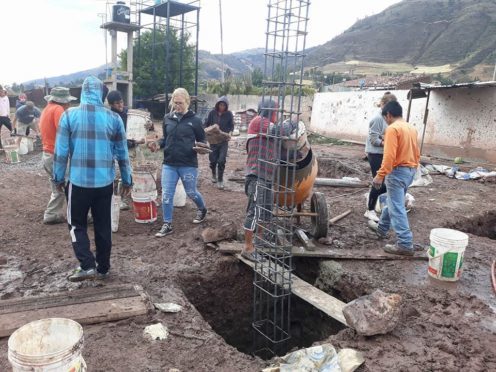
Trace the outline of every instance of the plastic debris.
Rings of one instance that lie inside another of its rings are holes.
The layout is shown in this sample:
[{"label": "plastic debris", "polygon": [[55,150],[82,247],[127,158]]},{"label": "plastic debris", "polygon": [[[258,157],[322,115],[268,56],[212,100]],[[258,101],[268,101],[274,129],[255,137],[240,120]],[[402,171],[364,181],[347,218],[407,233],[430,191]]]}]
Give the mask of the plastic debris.
[{"label": "plastic debris", "polygon": [[157,324],[150,325],[144,328],[144,336],[152,339],[153,340],[166,340],[168,337],[169,333],[168,328],[161,323],[157,323]]}]

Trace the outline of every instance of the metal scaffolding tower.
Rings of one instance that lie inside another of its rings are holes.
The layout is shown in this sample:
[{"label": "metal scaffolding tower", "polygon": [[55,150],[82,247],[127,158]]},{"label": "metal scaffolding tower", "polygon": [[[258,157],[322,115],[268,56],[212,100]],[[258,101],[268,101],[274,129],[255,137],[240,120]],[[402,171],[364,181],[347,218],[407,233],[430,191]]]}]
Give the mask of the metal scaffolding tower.
[{"label": "metal scaffolding tower", "polygon": [[297,152],[295,144],[298,139],[301,105],[304,54],[310,1],[298,0],[268,0],[268,8],[262,105],[259,111],[268,110],[275,113],[271,125],[260,125],[257,193],[257,216],[266,216],[257,220],[255,236],[255,248],[262,259],[255,264],[253,311],[254,354],[266,358],[286,352],[287,342],[290,338],[292,257],[291,250],[294,230],[295,194],[295,172],[297,168]]},{"label": "metal scaffolding tower", "polygon": [[[199,0],[186,2],[167,0],[131,0],[131,14],[135,21],[142,29],[138,33],[136,42],[137,46],[136,63],[137,68],[143,63],[145,57],[141,55],[141,39],[143,31],[152,31],[151,71],[148,71],[149,76],[135,76],[135,79],[145,84],[163,80],[163,90],[155,92],[155,94],[164,93],[165,106],[167,110],[171,93],[179,86],[187,88],[189,81],[188,75],[193,77],[192,89],[188,89],[192,96],[198,96],[198,67],[199,11]],[[188,52],[192,48],[194,52],[194,59],[193,66],[189,68],[185,60]],[[163,59],[165,63],[165,71],[159,71],[157,67],[159,59]],[[173,46],[172,33],[177,33],[179,40],[179,45]],[[165,40],[158,40],[158,31],[165,31]]]}]

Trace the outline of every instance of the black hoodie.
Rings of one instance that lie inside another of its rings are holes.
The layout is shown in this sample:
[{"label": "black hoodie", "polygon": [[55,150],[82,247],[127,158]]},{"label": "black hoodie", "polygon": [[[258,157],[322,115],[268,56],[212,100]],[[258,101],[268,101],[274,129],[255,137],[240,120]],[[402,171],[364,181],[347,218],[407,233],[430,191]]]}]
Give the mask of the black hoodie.
[{"label": "black hoodie", "polygon": [[163,164],[173,166],[198,167],[197,153],[193,149],[195,142],[206,142],[204,130],[202,126],[201,119],[197,117],[193,111],[189,110],[183,115],[179,115],[175,112],[171,112],[164,117],[163,130],[163,137],[160,142],[160,147],[164,149],[164,159]]},{"label": "black hoodie", "polygon": [[[233,116],[232,112],[228,110],[229,104],[226,96],[222,96],[217,101],[214,109],[210,111],[207,118],[204,123],[205,128],[215,124],[219,124],[219,127],[222,132],[229,133],[233,131],[234,129]],[[219,104],[222,102],[226,104],[226,111],[221,114],[218,110]]]}]

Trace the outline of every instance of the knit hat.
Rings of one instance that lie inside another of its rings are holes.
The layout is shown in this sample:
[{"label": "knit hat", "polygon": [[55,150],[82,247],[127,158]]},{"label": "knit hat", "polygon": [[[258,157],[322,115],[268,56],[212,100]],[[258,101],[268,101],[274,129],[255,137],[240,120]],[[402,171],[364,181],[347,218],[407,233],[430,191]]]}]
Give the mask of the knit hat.
[{"label": "knit hat", "polygon": [[114,91],[110,91],[107,96],[107,100],[109,104],[110,105],[123,100],[121,93],[117,90],[112,90]]},{"label": "knit hat", "polygon": [[74,100],[77,100],[77,98],[70,95],[70,93],[69,88],[63,87],[55,87],[51,89],[50,94],[44,97],[44,99],[48,102],[52,101],[55,102],[64,104]]}]

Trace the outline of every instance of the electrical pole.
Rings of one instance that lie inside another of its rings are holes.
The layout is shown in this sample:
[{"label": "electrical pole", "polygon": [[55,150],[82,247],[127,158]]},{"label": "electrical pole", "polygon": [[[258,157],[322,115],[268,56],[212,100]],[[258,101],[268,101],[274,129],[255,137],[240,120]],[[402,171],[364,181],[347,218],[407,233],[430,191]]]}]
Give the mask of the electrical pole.
[{"label": "electrical pole", "polygon": [[222,0],[219,0],[219,7],[220,27],[220,32],[221,50],[222,68],[221,77],[221,81],[223,85],[225,81],[224,71],[225,69],[224,59],[223,46],[223,32],[222,13],[222,5],[221,7]]}]

